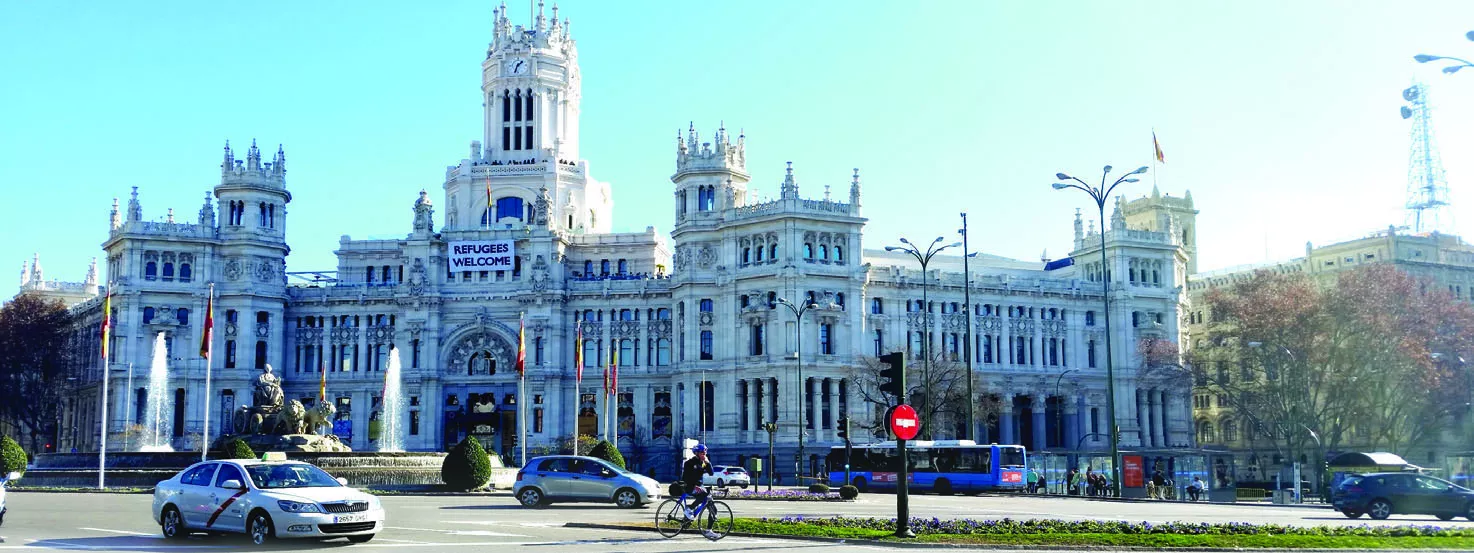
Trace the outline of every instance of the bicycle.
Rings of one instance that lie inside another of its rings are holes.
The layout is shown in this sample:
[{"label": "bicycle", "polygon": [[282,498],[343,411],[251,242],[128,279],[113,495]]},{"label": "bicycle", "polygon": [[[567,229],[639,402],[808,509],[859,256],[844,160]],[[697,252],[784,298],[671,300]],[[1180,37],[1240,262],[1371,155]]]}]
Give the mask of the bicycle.
[{"label": "bicycle", "polygon": [[690,494],[684,493],[678,498],[664,500],[656,510],[656,528],[664,538],[672,538],[693,525],[704,532],[711,531],[707,537],[713,541],[722,539],[730,533],[733,527],[733,512],[725,502],[715,501],[709,492],[692,512],[692,516],[686,517],[685,506]]}]

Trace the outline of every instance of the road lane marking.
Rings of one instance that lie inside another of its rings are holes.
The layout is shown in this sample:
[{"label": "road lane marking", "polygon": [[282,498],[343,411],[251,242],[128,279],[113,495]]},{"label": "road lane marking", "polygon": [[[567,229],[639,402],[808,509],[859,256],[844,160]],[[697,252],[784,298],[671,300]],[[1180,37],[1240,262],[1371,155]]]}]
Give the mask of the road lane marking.
[{"label": "road lane marking", "polygon": [[79,530],[84,530],[100,532],[112,533],[139,536],[157,536],[157,534],[131,531],[88,527],[79,527]]},{"label": "road lane marking", "polygon": [[489,537],[531,537],[526,535],[506,533],[494,532],[486,530],[470,530],[436,529],[400,527],[395,527],[385,526],[386,529],[406,530],[413,531],[440,533],[450,535],[480,536]]}]

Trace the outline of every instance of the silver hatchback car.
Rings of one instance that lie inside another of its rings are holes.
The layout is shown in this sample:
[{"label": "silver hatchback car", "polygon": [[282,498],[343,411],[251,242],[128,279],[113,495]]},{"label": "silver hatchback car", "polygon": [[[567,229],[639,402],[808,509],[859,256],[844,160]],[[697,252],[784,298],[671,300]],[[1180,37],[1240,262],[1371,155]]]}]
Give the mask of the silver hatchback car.
[{"label": "silver hatchback car", "polygon": [[524,507],[537,507],[553,502],[611,502],[623,508],[638,507],[661,499],[659,483],[650,478],[627,471],[597,458],[582,456],[546,456],[532,459],[517,473],[513,494]]}]

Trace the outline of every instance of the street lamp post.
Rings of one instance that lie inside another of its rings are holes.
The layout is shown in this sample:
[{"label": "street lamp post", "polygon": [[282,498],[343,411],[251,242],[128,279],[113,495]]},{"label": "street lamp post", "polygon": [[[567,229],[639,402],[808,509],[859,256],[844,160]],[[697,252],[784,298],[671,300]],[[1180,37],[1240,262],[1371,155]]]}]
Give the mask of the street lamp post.
[{"label": "street lamp post", "polygon": [[795,316],[797,339],[796,351],[797,379],[799,388],[797,392],[798,408],[798,449],[795,467],[795,479],[803,475],[805,448],[804,436],[808,420],[804,413],[805,407],[805,399],[807,392],[807,385],[803,378],[802,367],[802,315],[810,309],[818,307],[817,303],[810,301],[801,306],[797,306],[785,298],[778,298],[777,303],[787,307]]},{"label": "street lamp post", "polygon": [[[1077,372],[1079,368],[1071,368],[1060,373],[1057,377],[1055,389],[1055,397],[1061,397],[1061,404],[1056,411],[1056,428],[1063,438],[1064,434],[1062,419],[1062,415],[1064,408],[1064,403],[1060,391],[1063,377],[1072,372]],[[1059,440],[1062,448],[1065,444],[1065,439]]]},{"label": "street lamp post", "polygon": [[[938,246],[943,241],[943,237],[938,236],[933,242],[929,244],[924,252],[905,238],[899,240],[906,246],[888,246],[884,249],[889,252],[901,251],[911,255],[918,261],[922,274],[922,304],[919,310],[921,325],[923,330],[921,340],[921,352],[923,360],[923,369],[922,386],[930,386],[929,380],[931,361],[929,346],[932,328],[929,312],[930,305],[927,294],[927,285],[929,278],[927,267],[930,261],[935,255],[948,248],[962,246],[960,242]],[[925,396],[927,402],[936,401],[934,394],[928,392]],[[924,419],[924,427],[930,428],[930,421]],[[970,406],[974,398],[969,397],[968,401]],[[969,370],[969,382],[972,376]]]},{"label": "street lamp post", "polygon": [[1108,165],[1104,167],[1100,187],[1094,187],[1079,179],[1063,173],[1057,173],[1056,177],[1060,182],[1053,183],[1053,188],[1057,190],[1073,188],[1083,191],[1090,195],[1098,207],[1100,231],[1101,273],[1106,339],[1107,408],[1110,425],[1109,429],[1112,464],[1111,488],[1114,495],[1120,497],[1119,429],[1115,408],[1115,396],[1112,347],[1112,337],[1110,325],[1110,282],[1106,249],[1104,207],[1112,191],[1123,182],[1131,183],[1139,181],[1132,176],[1147,173],[1147,167],[1143,166],[1122,176],[1106,187],[1106,180],[1112,168]]},{"label": "street lamp post", "polygon": [[[1300,462],[1298,457],[1303,454],[1303,448],[1297,448],[1294,443],[1301,438],[1294,437],[1299,432],[1295,427],[1306,429],[1308,435],[1317,443],[1317,449],[1321,448],[1319,436],[1307,426],[1300,422],[1297,408],[1299,401],[1291,401],[1289,405],[1288,415],[1289,419],[1289,425],[1279,424],[1282,435],[1287,439],[1286,443],[1292,468],[1293,481],[1292,485],[1293,495],[1298,503],[1302,503],[1299,473]],[[1298,359],[1289,348],[1282,346],[1278,348],[1289,357],[1293,363],[1298,364]],[[1251,341],[1246,344],[1251,348],[1257,350],[1263,346],[1263,342]],[[1287,380],[1291,378],[1291,371],[1285,370],[1279,377]],[[1306,390],[1291,389],[1289,393],[1296,394]],[[1301,371],[1294,371],[1295,375],[1299,378]],[[1297,449],[1302,450],[1297,455]]]},{"label": "street lamp post", "polygon": [[967,382],[967,405],[968,427],[966,438],[977,442],[977,422],[975,409],[977,400],[974,390],[974,373],[973,369],[974,357],[979,354],[975,350],[972,332],[974,312],[970,299],[971,283],[970,279],[969,258],[977,254],[969,252],[968,241],[967,213],[961,213],[962,227],[959,232],[962,236],[964,274],[965,340],[963,350],[966,354]]},{"label": "street lamp post", "polygon": [[[1470,67],[1474,67],[1474,63],[1456,57],[1419,54],[1414,56],[1414,60],[1419,63],[1426,63],[1431,61],[1450,60],[1458,63],[1454,65],[1450,65],[1443,67],[1442,71],[1447,74],[1452,74],[1464,68]],[[1474,41],[1474,31],[1470,31],[1464,35],[1469,40]]]}]

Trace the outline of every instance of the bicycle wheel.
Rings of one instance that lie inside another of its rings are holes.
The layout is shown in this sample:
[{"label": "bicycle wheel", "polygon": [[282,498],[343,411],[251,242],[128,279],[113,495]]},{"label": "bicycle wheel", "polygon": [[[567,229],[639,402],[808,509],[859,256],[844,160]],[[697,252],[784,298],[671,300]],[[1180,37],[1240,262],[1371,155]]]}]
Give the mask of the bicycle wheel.
[{"label": "bicycle wheel", "polygon": [[657,508],[655,521],[658,532],[665,538],[672,538],[679,534],[688,524],[684,517],[684,510],[681,502],[673,499],[667,499]]},{"label": "bicycle wheel", "polygon": [[733,530],[733,512],[726,503],[719,501],[712,501],[700,518],[699,523],[703,530],[711,530],[714,535],[713,540],[719,540],[727,536]]}]

